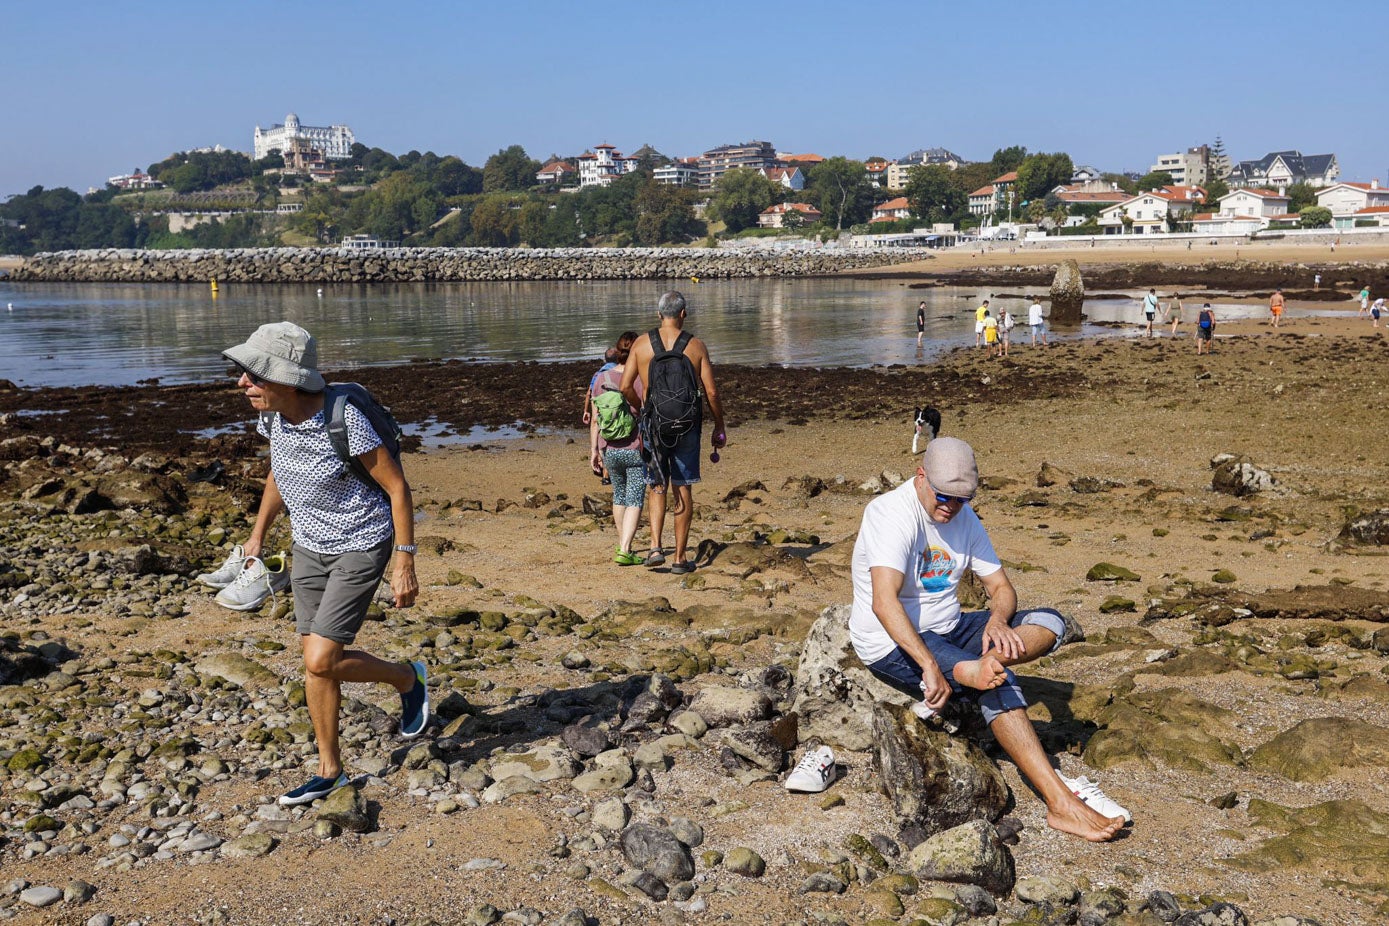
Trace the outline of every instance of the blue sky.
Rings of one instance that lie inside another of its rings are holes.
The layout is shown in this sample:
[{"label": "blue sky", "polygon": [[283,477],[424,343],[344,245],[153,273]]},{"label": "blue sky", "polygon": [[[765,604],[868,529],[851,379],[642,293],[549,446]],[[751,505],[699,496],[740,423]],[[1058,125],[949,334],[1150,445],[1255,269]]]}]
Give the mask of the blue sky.
[{"label": "blue sky", "polygon": [[360,142],[397,153],[432,150],[480,165],[496,150],[519,142],[534,158],[580,152],[603,141],[629,152],[648,142],[667,155],[694,155],[719,144],[765,138],[783,151],[898,157],[918,147],[944,146],[971,160],[988,159],[996,148],[1019,143],[1034,151],[1061,151],[1104,170],[1146,170],[1157,155],[1223,137],[1228,153],[1238,160],[1285,148],[1338,155],[1344,179],[1384,178],[1389,156],[1383,113],[1385,77],[1377,40],[1358,41],[1357,32],[1383,33],[1384,6],[1367,2],[1074,2],[755,3],[513,2],[244,2],[212,4],[150,0],[139,4],[9,0],[0,8],[0,74],[5,82],[0,130],[0,198],[40,184],[85,189],[180,150],[215,144],[250,151],[253,126],[280,123],[291,110],[307,125],[350,124]]}]

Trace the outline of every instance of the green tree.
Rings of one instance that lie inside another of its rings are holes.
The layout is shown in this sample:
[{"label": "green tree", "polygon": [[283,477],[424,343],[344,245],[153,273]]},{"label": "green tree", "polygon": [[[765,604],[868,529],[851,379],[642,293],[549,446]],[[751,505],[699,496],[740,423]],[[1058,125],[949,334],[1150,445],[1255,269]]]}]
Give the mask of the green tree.
[{"label": "green tree", "polygon": [[811,169],[806,190],[810,192],[812,201],[821,211],[825,226],[833,225],[838,233],[844,226],[866,222],[870,218],[877,192],[870,182],[863,163],[838,156],[823,161]]},{"label": "green tree", "polygon": [[1230,192],[1229,187],[1225,180],[1212,176],[1203,186],[1206,192],[1206,196],[1204,201],[1207,206],[1214,208],[1220,199]]},{"label": "green tree", "polygon": [[1017,170],[1027,156],[1027,150],[1025,146],[1015,145],[995,151],[990,163],[992,172],[992,179],[1012,171]]},{"label": "green tree", "polygon": [[1146,192],[1173,185],[1174,181],[1170,173],[1165,171],[1154,171],[1140,177],[1136,182],[1136,190],[1140,192]]},{"label": "green tree", "polygon": [[527,155],[523,147],[519,145],[512,145],[489,157],[483,168],[483,192],[520,191],[528,189],[536,184],[535,176],[542,166]]},{"label": "green tree", "polygon": [[638,244],[652,246],[667,243],[684,243],[705,233],[704,224],[697,219],[690,204],[688,191],[670,185],[658,183],[648,177],[635,197],[634,206],[636,210],[635,239]]},{"label": "green tree", "polygon": [[1301,212],[1306,206],[1316,206],[1316,189],[1304,182],[1299,182],[1287,187],[1286,194],[1290,197],[1289,212]]},{"label": "green tree", "polygon": [[1046,154],[1038,153],[1026,157],[1017,168],[1018,178],[1015,189],[1021,201],[1034,202],[1041,201],[1057,186],[1068,183],[1074,174],[1074,168],[1071,157],[1065,153]]},{"label": "green tree", "polygon": [[516,239],[519,220],[519,211],[511,208],[512,198],[506,194],[494,193],[486,196],[478,202],[471,215],[471,230],[470,243],[475,246],[488,247],[505,247],[516,243]]},{"label": "green tree", "polygon": [[909,171],[905,193],[914,215],[921,219],[932,223],[954,221],[967,211],[968,197],[956,184],[952,171],[942,165],[918,165]]},{"label": "green tree", "polygon": [[728,233],[734,233],[756,225],[759,214],[768,207],[781,201],[784,188],[756,170],[744,168],[735,168],[724,173],[714,185],[706,213],[712,220],[724,222]]},{"label": "green tree", "polygon": [[1299,210],[1300,224],[1302,228],[1325,228],[1330,226],[1332,222],[1332,211],[1327,208],[1313,205],[1305,207]]}]

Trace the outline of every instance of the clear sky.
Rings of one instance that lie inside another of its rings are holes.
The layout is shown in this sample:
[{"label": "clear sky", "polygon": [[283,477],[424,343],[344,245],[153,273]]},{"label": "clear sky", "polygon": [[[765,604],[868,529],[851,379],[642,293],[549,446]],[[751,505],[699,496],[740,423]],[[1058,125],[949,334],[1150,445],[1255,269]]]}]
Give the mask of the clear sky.
[{"label": "clear sky", "polygon": [[945,146],[969,160],[989,159],[996,148],[1018,143],[1033,151],[1067,151],[1075,161],[1107,170],[1146,170],[1157,155],[1222,138],[1236,161],[1283,149],[1338,154],[1343,180],[1385,179],[1389,148],[1383,104],[1388,80],[1380,47],[1386,19],[1383,0],[1241,3],[1176,0],[1157,5],[1124,0],[833,2],[551,2],[242,0],[217,4],[164,0],[121,5],[89,0],[6,0],[0,9],[0,198],[40,184],[84,190],[176,151],[216,144],[250,152],[255,124],[268,128],[295,111],[305,125],[347,124],[367,146],[457,155],[475,166],[506,145],[521,144],[534,158],[575,154],[604,141],[627,153],[648,142],[667,156],[690,156],[720,144],[763,138],[783,151],[897,157],[919,147]]}]

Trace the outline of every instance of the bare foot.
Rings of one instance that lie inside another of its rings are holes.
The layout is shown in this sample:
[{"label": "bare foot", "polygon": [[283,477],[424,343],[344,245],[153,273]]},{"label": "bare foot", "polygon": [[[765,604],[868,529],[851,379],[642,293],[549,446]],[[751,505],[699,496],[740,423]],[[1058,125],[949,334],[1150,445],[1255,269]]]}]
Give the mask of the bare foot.
[{"label": "bare foot", "polygon": [[991,652],[977,660],[961,661],[954,666],[952,673],[955,681],[962,685],[979,690],[988,690],[998,687],[1006,682],[1006,669]]},{"label": "bare foot", "polygon": [[1125,822],[1122,817],[1106,817],[1093,810],[1073,795],[1069,795],[1069,800],[1059,800],[1057,806],[1048,808],[1047,823],[1053,829],[1094,842],[1110,841],[1123,827]]}]

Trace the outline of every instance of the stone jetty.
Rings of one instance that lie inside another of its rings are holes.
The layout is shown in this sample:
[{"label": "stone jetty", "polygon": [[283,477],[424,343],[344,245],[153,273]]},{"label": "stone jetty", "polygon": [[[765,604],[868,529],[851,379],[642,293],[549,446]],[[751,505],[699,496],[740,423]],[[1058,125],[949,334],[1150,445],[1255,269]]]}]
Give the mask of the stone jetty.
[{"label": "stone jetty", "polygon": [[258,248],[170,250],[104,249],[39,253],[11,273],[14,281],[55,282],[165,282],[316,283],[481,282],[578,280],[639,280],[827,275],[847,270],[888,266],[928,258],[928,250],[907,248],[849,249],[741,249],[667,248],[594,249],[464,248],[396,248],[364,253],[335,248]]}]

